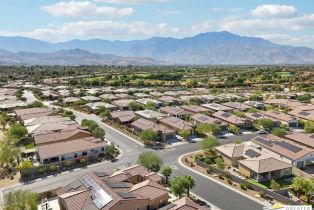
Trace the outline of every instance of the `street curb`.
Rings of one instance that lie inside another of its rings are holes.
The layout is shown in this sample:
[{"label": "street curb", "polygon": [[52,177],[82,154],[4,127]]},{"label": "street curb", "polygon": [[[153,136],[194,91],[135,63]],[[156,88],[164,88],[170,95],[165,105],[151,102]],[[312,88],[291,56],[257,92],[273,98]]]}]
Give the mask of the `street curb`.
[{"label": "street curb", "polygon": [[196,151],[188,153],[181,155],[178,159],[179,164],[183,167],[199,175],[216,183],[219,184],[224,187],[228,188],[228,189],[233,191],[247,198],[264,206],[265,206],[265,203],[250,196],[242,192],[231,187],[224,183],[218,181],[197,171],[189,167],[188,167],[181,162],[183,161],[181,161],[184,156],[196,153],[201,151],[203,150],[199,150],[197,151]]},{"label": "street curb", "polygon": [[108,127],[113,130],[126,137],[136,143],[144,147],[146,146],[142,143],[139,143],[141,142],[135,140],[135,139],[128,135],[123,133],[117,129],[101,121],[101,119],[99,119],[98,122],[102,124],[107,127]]}]

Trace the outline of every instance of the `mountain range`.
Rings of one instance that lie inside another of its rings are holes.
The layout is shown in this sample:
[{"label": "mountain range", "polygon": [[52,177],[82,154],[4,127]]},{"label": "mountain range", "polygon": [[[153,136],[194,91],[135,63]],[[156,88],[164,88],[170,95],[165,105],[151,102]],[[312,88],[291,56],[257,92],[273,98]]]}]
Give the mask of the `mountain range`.
[{"label": "mountain range", "polygon": [[224,31],[222,32],[216,32],[202,33],[192,37],[181,38],[183,39],[155,37],[149,39],[129,41],[111,41],[98,39],[86,40],[73,40],[65,42],[52,43],[24,37],[0,37],[0,64],[53,65],[138,65],[150,65],[189,64],[193,65],[244,64],[314,64],[314,50],[306,47],[295,47],[276,44],[261,38],[241,36]]}]

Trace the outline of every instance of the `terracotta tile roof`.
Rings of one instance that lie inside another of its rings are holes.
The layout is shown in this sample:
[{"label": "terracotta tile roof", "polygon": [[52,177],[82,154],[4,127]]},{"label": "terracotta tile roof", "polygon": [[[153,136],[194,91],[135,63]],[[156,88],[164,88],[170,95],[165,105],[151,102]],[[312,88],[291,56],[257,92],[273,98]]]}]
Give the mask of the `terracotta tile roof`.
[{"label": "terracotta tile roof", "polygon": [[162,113],[156,111],[145,109],[147,110],[143,110],[137,111],[134,113],[142,117],[149,119],[153,119],[165,117],[166,115]]},{"label": "terracotta tile roof", "polygon": [[122,100],[117,100],[112,102],[115,106],[122,107],[129,107],[129,105],[132,101],[133,102],[135,101],[132,99],[120,99]]},{"label": "terracotta tile roof", "polygon": [[193,201],[192,199],[186,196],[184,197],[182,197],[182,198],[175,201],[173,203],[174,206],[172,208],[166,209],[169,210],[210,210],[210,208],[205,206],[201,206]]},{"label": "terracotta tile roof", "polygon": [[166,194],[168,194],[168,192],[165,187],[151,180],[147,180],[133,186],[130,190],[130,192],[141,195],[147,197],[151,200],[153,200],[162,196]]},{"label": "terracotta tile roof", "polygon": [[298,101],[289,99],[271,99],[264,101],[264,102],[268,104],[272,104],[283,107],[295,108],[295,107],[307,105],[304,103],[302,103]]},{"label": "terracotta tile roof", "polygon": [[212,110],[219,111],[228,111],[233,110],[233,108],[225,106],[220,104],[214,103],[210,103],[208,104],[202,104],[201,106]]},{"label": "terracotta tile roof", "polygon": [[73,121],[66,121],[62,122],[52,122],[41,124],[31,126],[27,126],[28,133],[34,135],[38,135],[48,133],[52,131],[59,131],[74,128],[81,128],[81,126],[75,122]]},{"label": "terracotta tile roof", "polygon": [[44,159],[57,156],[74,153],[76,152],[88,150],[96,148],[101,148],[106,146],[106,144],[103,140],[94,138],[95,137],[87,137],[85,138],[72,140],[70,141],[62,141],[56,142],[52,144],[37,145],[38,153],[41,159]]},{"label": "terracotta tile roof", "polygon": [[239,160],[239,163],[243,165],[253,171],[257,173],[262,173],[274,171],[293,167],[292,165],[285,162],[272,157],[268,157],[270,158],[260,159],[253,159]]},{"label": "terracotta tile roof", "polygon": [[310,120],[314,120],[314,110],[303,110],[295,109],[289,112],[288,113],[288,114],[293,116],[296,117],[303,119]]},{"label": "terracotta tile roof", "polygon": [[54,123],[61,122],[70,121],[70,119],[65,117],[59,116],[41,116],[41,117],[25,120],[24,121],[24,126],[30,126],[42,124],[56,122]]},{"label": "terracotta tile roof", "polygon": [[52,115],[56,113],[56,110],[55,110],[48,108],[30,108],[26,109],[21,109],[15,110],[16,115],[22,119],[23,120],[31,119],[43,116],[47,116]]}]

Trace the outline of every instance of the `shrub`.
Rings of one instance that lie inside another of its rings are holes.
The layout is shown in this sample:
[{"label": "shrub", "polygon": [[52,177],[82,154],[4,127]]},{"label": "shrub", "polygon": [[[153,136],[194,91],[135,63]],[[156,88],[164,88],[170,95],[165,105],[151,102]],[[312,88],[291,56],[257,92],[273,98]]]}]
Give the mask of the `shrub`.
[{"label": "shrub", "polygon": [[50,171],[56,171],[57,167],[55,164],[51,164],[53,165],[50,165]]},{"label": "shrub", "polygon": [[80,160],[80,164],[85,164],[86,163],[86,159],[85,158],[81,158]]},{"label": "shrub", "polygon": [[38,172],[42,174],[45,173],[46,169],[45,167],[40,167],[38,170]]},{"label": "shrub", "polygon": [[232,185],[233,183],[231,179],[229,178],[228,177],[227,182],[228,184]]},{"label": "shrub", "polygon": [[223,175],[220,174],[218,175],[219,179],[225,180],[224,179]]},{"label": "shrub", "polygon": [[206,171],[209,175],[212,171],[212,167],[210,166],[208,166],[206,170]]},{"label": "shrub", "polygon": [[247,190],[247,188],[245,184],[246,183],[242,183],[241,182],[240,187],[242,190]]},{"label": "shrub", "polygon": [[206,157],[204,160],[205,163],[210,165],[213,164],[213,163],[210,157]]},{"label": "shrub", "polygon": [[67,160],[65,163],[66,166],[69,167],[72,165],[72,161],[71,160]]},{"label": "shrub", "polygon": [[260,197],[265,198],[266,197],[266,193],[264,191],[260,191],[259,193]]}]

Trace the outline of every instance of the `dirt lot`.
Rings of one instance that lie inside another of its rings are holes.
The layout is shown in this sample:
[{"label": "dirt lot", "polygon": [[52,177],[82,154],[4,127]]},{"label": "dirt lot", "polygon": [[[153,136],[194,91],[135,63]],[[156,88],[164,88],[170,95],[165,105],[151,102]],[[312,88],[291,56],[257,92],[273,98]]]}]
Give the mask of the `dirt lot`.
[{"label": "dirt lot", "polygon": [[[12,185],[18,184],[20,182],[20,178],[21,178],[19,171],[14,177],[12,180],[10,177],[5,177],[4,179],[0,179],[0,188],[4,188]],[[0,173],[3,173],[3,171],[1,168]]]}]

